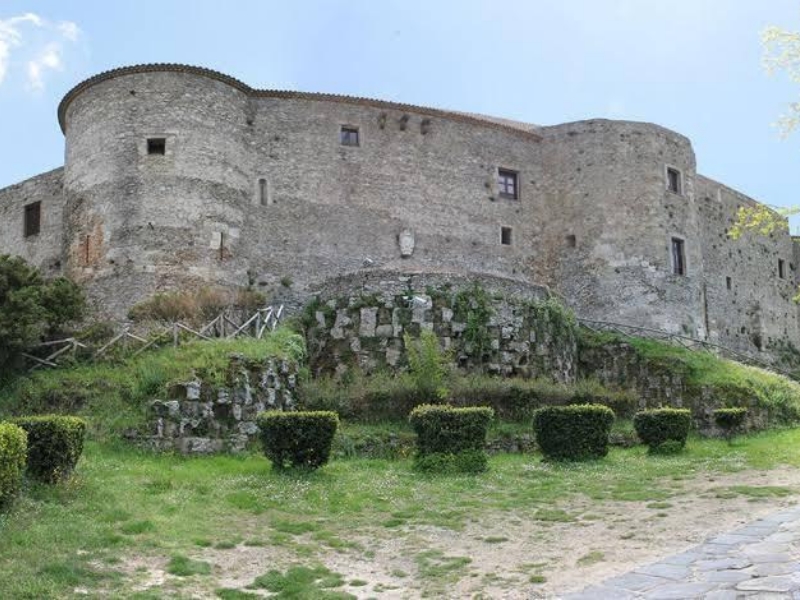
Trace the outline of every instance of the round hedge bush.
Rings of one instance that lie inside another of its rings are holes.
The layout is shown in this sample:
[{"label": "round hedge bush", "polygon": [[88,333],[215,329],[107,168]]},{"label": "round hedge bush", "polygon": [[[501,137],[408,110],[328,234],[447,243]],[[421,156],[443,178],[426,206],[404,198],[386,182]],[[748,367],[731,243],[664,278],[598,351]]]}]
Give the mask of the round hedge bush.
[{"label": "round hedge bush", "polygon": [[634,417],[634,427],[641,441],[648,446],[650,452],[677,452],[684,448],[691,425],[691,414],[688,409],[668,408],[661,408],[638,412]]},{"label": "round hedge bush", "polygon": [[0,509],[8,504],[17,492],[19,488],[25,468],[27,455],[27,435],[23,429],[11,423],[0,423]]},{"label": "round hedge bush", "polygon": [[48,415],[16,418],[11,421],[26,431],[28,440],[27,473],[29,477],[48,483],[53,483],[66,478],[72,473],[82,453],[87,425],[83,419],[72,416]]},{"label": "round hedge bush", "polygon": [[604,458],[608,453],[609,434],[615,417],[613,411],[606,406],[593,404],[580,404],[582,405],[551,406],[538,409],[534,414],[533,427],[537,443],[546,458],[558,460],[583,460]]}]

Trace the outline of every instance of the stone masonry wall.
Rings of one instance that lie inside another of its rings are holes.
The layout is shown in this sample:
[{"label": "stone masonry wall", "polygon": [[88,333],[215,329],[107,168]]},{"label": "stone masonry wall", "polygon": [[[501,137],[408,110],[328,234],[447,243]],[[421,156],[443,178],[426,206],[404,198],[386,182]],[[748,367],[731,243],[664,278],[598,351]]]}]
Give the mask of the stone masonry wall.
[{"label": "stone masonry wall", "polygon": [[256,438],[259,432],[256,420],[258,413],[271,409],[290,409],[294,407],[294,392],[296,387],[297,365],[281,360],[250,361],[235,355],[231,359],[225,381],[220,383],[208,379],[198,378],[173,385],[169,392],[169,399],[152,401],[149,413],[147,434],[140,437],[138,442],[159,450],[173,450],[186,454],[207,453],[223,451],[236,452],[243,451],[248,442]]},{"label": "stone masonry wall", "polygon": [[341,277],[317,289],[317,298],[306,316],[307,335],[312,373],[341,373],[356,367],[367,373],[380,369],[401,370],[407,366],[404,334],[417,338],[422,330],[434,331],[443,350],[449,352],[458,367],[506,376],[546,377],[565,382],[574,381],[576,366],[575,326],[560,320],[565,314],[558,309],[546,310],[557,301],[546,288],[494,277],[468,277],[440,274],[406,274],[399,272],[380,272]]}]

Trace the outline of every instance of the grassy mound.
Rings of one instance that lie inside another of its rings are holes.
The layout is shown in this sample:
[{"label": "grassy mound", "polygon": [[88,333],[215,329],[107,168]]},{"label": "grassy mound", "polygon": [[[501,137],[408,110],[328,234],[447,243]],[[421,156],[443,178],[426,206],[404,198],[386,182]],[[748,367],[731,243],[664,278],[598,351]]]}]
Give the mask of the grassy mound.
[{"label": "grassy mound", "polygon": [[114,436],[142,424],[148,400],[165,396],[170,383],[188,380],[195,375],[205,381],[225,383],[230,356],[235,353],[251,360],[262,360],[271,357],[294,360],[300,360],[305,352],[302,337],[287,329],[279,329],[261,340],[245,339],[189,342],[177,348],[166,348],[143,354],[118,363],[102,362],[46,371],[38,371],[29,376],[19,377],[6,382],[0,389],[0,418],[19,415],[48,413],[77,414],[88,418],[93,435],[97,437]]},{"label": "grassy mound", "polygon": [[605,349],[615,353],[621,344],[633,350],[648,372],[652,374],[667,374],[680,376],[684,383],[686,396],[690,401],[708,408],[727,406],[749,407],[763,412],[767,421],[764,425],[791,425],[800,422],[800,383],[770,371],[719,358],[708,352],[691,350],[650,339],[627,337],[606,333],[599,334],[583,330],[580,337],[581,361],[593,351]]}]

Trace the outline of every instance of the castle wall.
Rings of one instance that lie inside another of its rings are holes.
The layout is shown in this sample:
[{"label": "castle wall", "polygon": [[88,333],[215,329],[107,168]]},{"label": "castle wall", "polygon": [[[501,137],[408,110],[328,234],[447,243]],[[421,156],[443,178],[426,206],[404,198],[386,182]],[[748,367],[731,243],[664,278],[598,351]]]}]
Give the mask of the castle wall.
[{"label": "castle wall", "polygon": [[[270,294],[290,284],[293,295],[306,298],[315,285],[333,276],[376,270],[492,275],[550,286],[562,294],[581,317],[639,325],[716,341],[749,351],[785,340],[800,344],[796,310],[791,301],[800,253],[786,234],[732,241],[725,235],[738,204],[754,201],[697,174],[689,139],[654,124],[597,120],[542,127],[374,100],[294,92],[258,91],[219,73],[175,64],[118,69],[78,84],[63,100],[58,113],[66,138],[66,167],[0,191],[0,252],[18,253],[55,273],[62,271],[84,284],[100,315],[122,318],[131,305],[157,291],[181,287],[254,285]],[[37,236],[22,236],[22,206],[42,198],[42,232]],[[518,197],[510,200],[499,193],[498,168],[516,172]],[[358,128],[358,146],[341,145],[340,128]],[[676,272],[673,239],[683,244],[683,273]],[[148,153],[148,139],[165,139],[164,153]],[[670,168],[678,175],[678,190],[667,186]],[[785,279],[776,276],[778,258],[784,261]]]},{"label": "castle wall", "polygon": [[[699,229],[696,221],[694,192],[695,158],[688,138],[651,124],[601,120],[593,120],[542,128],[545,181],[541,187],[547,224],[545,236],[531,257],[537,278],[559,290],[581,317],[639,325],[700,337],[705,335],[702,307],[703,260]],[[673,273],[671,242],[673,236],[684,240],[686,270],[682,276]],[[666,184],[667,166],[677,169],[682,177],[679,194],[668,191]]]},{"label": "castle wall", "polygon": [[[0,190],[0,254],[4,253],[22,256],[30,263],[40,268],[45,275],[61,275],[62,265],[63,200],[62,188],[63,169],[59,168]],[[25,206],[40,202],[40,228],[38,234],[25,236]]]},{"label": "castle wall", "polygon": [[[706,177],[698,176],[697,181],[698,213],[702,224],[703,251],[707,274],[704,281],[711,341],[745,352],[768,350],[785,341],[798,342],[798,307],[792,300],[798,284],[798,263],[793,242],[787,231],[775,231],[769,236],[747,233],[737,240],[730,239],[728,232],[736,220],[738,207],[757,205],[755,200]],[[783,261],[783,279],[779,272],[779,260]]]}]

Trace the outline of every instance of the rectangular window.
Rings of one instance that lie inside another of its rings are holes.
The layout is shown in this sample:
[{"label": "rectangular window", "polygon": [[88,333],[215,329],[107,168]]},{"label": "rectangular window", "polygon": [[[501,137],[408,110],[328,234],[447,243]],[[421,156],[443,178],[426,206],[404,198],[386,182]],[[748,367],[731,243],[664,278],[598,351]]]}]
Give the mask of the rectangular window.
[{"label": "rectangular window", "polygon": [[24,236],[28,237],[36,235],[40,233],[41,219],[41,202],[37,202],[26,205],[24,208]]},{"label": "rectangular window", "polygon": [[682,194],[681,183],[681,175],[680,171],[674,168],[668,167],[667,170],[667,189],[671,192],[678,194]]},{"label": "rectangular window", "polygon": [[148,155],[165,155],[166,145],[166,138],[147,138],[147,151]]},{"label": "rectangular window", "polygon": [[671,242],[672,258],[672,272],[676,275],[686,275],[686,269],[684,240],[677,238],[672,238]]},{"label": "rectangular window", "polygon": [[501,245],[512,245],[512,228],[508,227],[501,227]]},{"label": "rectangular window", "polygon": [[498,169],[498,176],[499,196],[502,198],[517,200],[518,198],[518,173],[507,169]]},{"label": "rectangular window", "polygon": [[726,279],[726,286],[728,290],[731,290],[732,288],[732,280],[730,276],[727,276]]},{"label": "rectangular window", "polygon": [[348,146],[352,146],[356,147],[360,145],[359,136],[359,132],[358,128],[349,126],[342,126],[340,133],[340,141],[341,145]]},{"label": "rectangular window", "polygon": [[784,279],[785,277],[785,264],[783,259],[778,259],[778,272],[779,278]]}]

